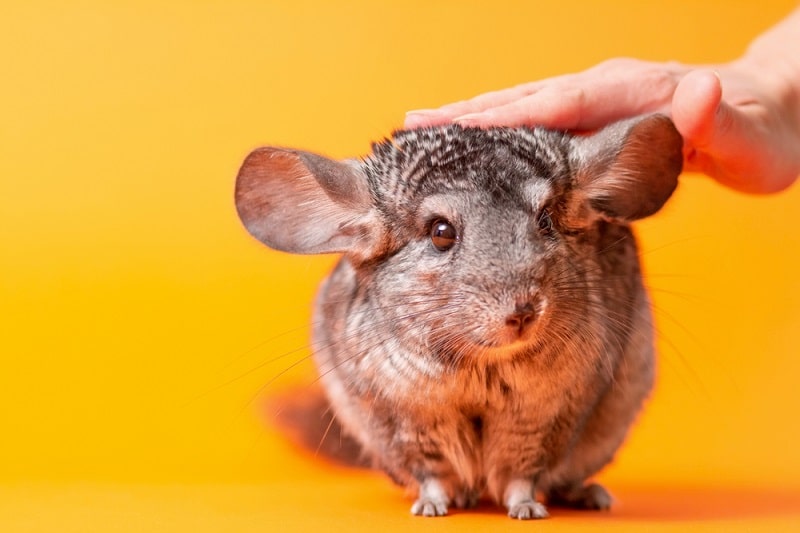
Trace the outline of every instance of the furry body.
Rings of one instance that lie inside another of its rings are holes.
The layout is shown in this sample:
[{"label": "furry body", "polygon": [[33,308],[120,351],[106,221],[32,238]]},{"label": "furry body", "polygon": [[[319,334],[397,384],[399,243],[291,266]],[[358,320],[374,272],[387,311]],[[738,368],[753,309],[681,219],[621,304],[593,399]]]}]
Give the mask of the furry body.
[{"label": "furry body", "polygon": [[[608,508],[609,494],[586,481],[612,459],[651,388],[654,368],[651,317],[629,221],[659,209],[675,185],[641,185],[657,191],[617,192],[632,180],[625,157],[645,160],[631,150],[672,148],[669,156],[646,172],[675,179],[675,134],[662,116],[655,125],[629,125],[586,140],[540,129],[465,129],[455,126],[397,133],[360,163],[335,163],[297,151],[261,154],[251,168],[287,171],[297,180],[302,171],[316,179],[333,207],[316,207],[315,220],[330,220],[336,229],[312,238],[303,235],[303,246],[276,246],[291,251],[326,251],[333,241],[345,254],[319,291],[314,319],[313,346],[320,375],[338,422],[359,442],[365,454],[396,481],[419,495],[411,511],[425,515],[446,515],[448,505],[471,506],[485,492],[517,518],[540,518],[548,513],[535,496],[541,492],[549,502],[589,508]],[[241,214],[259,222],[280,208],[279,200],[252,195],[243,185],[236,199],[260,215]],[[251,227],[252,232],[270,245],[286,236],[265,237]],[[308,195],[308,183],[294,189]]]}]

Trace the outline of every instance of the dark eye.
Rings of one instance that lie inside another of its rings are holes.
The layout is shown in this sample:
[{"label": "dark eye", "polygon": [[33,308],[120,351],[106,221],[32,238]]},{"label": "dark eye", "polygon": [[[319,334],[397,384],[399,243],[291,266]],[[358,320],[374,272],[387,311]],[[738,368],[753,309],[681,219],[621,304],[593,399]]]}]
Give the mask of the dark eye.
[{"label": "dark eye", "polygon": [[431,241],[436,250],[443,252],[447,251],[453,247],[458,240],[458,235],[452,224],[445,220],[441,219],[437,219],[432,224],[430,232]]},{"label": "dark eye", "polygon": [[553,223],[549,211],[546,209],[542,209],[539,213],[537,219],[537,223],[539,231],[544,235],[552,237],[554,233]]}]

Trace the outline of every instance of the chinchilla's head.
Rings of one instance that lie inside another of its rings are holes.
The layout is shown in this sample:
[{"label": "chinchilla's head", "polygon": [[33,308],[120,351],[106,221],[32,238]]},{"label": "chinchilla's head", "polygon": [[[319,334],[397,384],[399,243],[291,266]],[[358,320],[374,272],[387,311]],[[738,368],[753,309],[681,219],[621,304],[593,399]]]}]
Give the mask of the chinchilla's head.
[{"label": "chinchilla's head", "polygon": [[295,253],[344,252],[356,269],[378,326],[397,334],[420,336],[433,351],[467,354],[470,350],[511,353],[551,335],[565,336],[583,314],[596,308],[603,273],[612,270],[638,276],[638,267],[613,269],[613,262],[637,263],[629,241],[614,252],[614,229],[657,212],[675,189],[682,162],[682,140],[669,119],[658,114],[617,123],[591,135],[576,136],[540,129],[514,128],[479,129],[450,126],[396,132],[391,138],[373,146],[373,153],[361,161],[334,161],[308,152],[270,147],[255,150],[244,162],[236,184],[236,204],[240,217],[251,234],[272,248]]}]

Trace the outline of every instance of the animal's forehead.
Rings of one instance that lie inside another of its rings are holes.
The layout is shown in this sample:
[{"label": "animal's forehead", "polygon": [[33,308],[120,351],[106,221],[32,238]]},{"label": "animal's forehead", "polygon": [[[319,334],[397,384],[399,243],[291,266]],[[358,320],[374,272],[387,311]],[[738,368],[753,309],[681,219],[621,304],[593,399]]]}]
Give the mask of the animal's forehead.
[{"label": "animal's forehead", "polygon": [[499,190],[521,192],[530,188],[525,184],[531,180],[557,181],[568,173],[567,140],[562,134],[540,129],[508,128],[478,129],[453,126],[398,131],[391,138],[373,146],[373,153],[365,161],[366,168],[379,192],[399,199],[452,190]]},{"label": "animal's forehead", "polygon": [[416,210],[416,215],[421,218],[428,219],[435,215],[444,217],[452,220],[483,219],[490,219],[498,216],[507,217],[513,212],[525,217],[547,204],[554,194],[553,184],[548,180],[536,179],[527,181],[510,194],[506,191],[496,191],[497,197],[492,197],[491,192],[487,191],[487,195],[477,195],[471,191],[448,191],[425,196],[419,203]]}]

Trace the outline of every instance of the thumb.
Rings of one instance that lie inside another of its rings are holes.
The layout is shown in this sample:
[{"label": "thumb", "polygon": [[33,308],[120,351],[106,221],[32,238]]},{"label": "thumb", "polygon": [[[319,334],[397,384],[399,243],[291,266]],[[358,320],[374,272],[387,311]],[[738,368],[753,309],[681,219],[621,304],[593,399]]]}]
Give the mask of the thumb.
[{"label": "thumb", "polygon": [[722,88],[720,79],[717,73],[711,70],[701,69],[692,71],[682,78],[674,92],[672,106],[672,117],[676,127],[684,139],[684,156],[687,170],[701,171],[724,184],[740,190],[751,189],[750,185],[732,171],[741,164],[741,158],[754,148],[749,145],[750,135],[739,112],[722,100]]},{"label": "thumb", "polygon": [[720,122],[725,120],[726,106],[722,105],[722,88],[720,79],[716,73],[710,70],[695,70],[690,72],[680,80],[673,95],[672,108],[673,121],[685,140],[697,149],[704,150],[717,142],[716,138],[720,133]]}]

